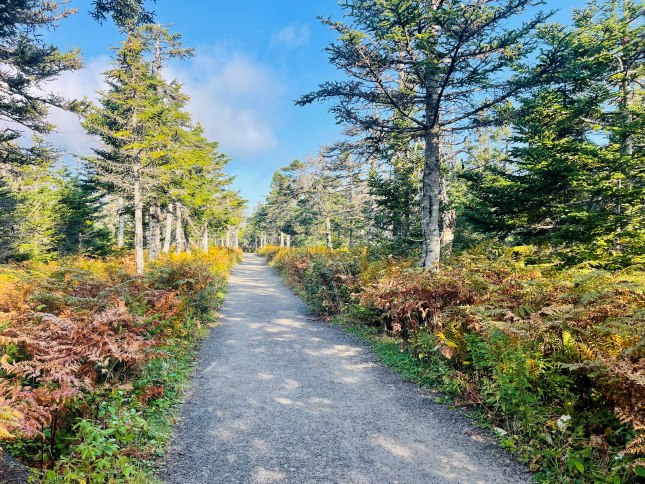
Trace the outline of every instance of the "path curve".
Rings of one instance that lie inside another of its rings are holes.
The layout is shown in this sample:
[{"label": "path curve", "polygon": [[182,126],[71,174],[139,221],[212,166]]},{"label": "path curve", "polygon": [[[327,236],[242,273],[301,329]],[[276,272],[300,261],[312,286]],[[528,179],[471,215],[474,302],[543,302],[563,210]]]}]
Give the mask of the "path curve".
[{"label": "path curve", "polygon": [[290,291],[260,257],[246,254],[243,261],[233,271],[219,326],[214,329],[203,346],[191,391],[181,410],[181,415],[162,477],[170,484],[251,483],[286,482],[311,483],[513,483],[530,481],[528,474],[505,453],[474,429],[463,415],[437,404],[414,385],[402,382],[395,374],[381,366],[363,343],[340,329],[311,318],[304,303]]}]

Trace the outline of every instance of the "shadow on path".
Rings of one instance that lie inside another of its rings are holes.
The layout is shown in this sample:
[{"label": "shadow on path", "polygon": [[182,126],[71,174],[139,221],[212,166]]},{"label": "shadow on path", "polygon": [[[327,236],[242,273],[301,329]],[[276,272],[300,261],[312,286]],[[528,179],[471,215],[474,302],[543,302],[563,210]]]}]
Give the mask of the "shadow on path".
[{"label": "shadow on path", "polygon": [[477,435],[463,415],[436,404],[413,385],[405,383],[378,363],[363,343],[339,329],[311,319],[304,304],[286,287],[260,257],[245,254],[244,261],[234,269],[219,325],[204,344],[190,395],[184,405],[163,476],[166,482],[179,484],[198,483],[270,482],[423,483],[455,482],[476,483],[529,482],[529,475],[499,448]]}]

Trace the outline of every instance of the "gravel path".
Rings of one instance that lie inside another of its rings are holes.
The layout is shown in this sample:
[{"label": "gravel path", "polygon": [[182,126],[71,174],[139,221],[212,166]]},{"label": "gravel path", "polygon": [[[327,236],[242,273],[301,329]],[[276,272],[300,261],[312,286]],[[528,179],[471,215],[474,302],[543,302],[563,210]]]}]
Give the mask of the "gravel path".
[{"label": "gravel path", "polygon": [[219,325],[204,344],[191,392],[181,410],[181,417],[162,476],[167,483],[185,484],[194,483],[336,482],[353,483],[505,483],[530,482],[530,476],[504,452],[471,426],[462,414],[437,404],[414,385],[405,383],[389,370],[381,366],[363,343],[339,329],[308,317],[306,305],[286,287],[260,257],[245,254],[244,261],[234,269]]}]

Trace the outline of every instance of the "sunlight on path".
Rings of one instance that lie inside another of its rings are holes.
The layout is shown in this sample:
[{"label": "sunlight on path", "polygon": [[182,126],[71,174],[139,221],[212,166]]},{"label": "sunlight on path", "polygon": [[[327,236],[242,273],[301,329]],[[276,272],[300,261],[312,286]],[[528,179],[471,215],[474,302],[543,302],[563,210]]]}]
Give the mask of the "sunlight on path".
[{"label": "sunlight on path", "polygon": [[191,394],[184,406],[164,475],[167,483],[258,482],[431,483],[435,482],[492,483],[529,482],[529,476],[502,451],[476,432],[462,415],[436,404],[414,386],[400,381],[396,375],[380,366],[362,343],[339,329],[311,319],[304,304],[290,292],[260,257],[246,254],[243,262],[234,270],[219,326],[212,332],[202,351]]}]

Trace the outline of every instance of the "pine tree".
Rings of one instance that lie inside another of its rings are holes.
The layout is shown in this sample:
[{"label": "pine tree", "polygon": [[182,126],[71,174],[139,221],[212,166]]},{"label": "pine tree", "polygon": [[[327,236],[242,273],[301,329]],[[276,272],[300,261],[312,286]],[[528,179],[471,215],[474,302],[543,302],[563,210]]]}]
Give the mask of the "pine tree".
[{"label": "pine tree", "polygon": [[105,256],[109,254],[113,239],[113,235],[107,227],[103,219],[102,211],[105,195],[91,175],[83,174],[71,175],[64,172],[62,191],[60,201],[62,215],[59,224],[60,239],[57,250],[60,256],[79,253]]},{"label": "pine tree", "polygon": [[144,270],[144,235],[143,218],[144,192],[157,178],[155,170],[165,155],[169,145],[168,138],[174,134],[173,126],[166,124],[168,111],[159,85],[163,82],[153,71],[153,65],[146,58],[146,40],[139,29],[130,32],[117,53],[113,68],[105,73],[108,90],[101,93],[100,106],[94,108],[87,114],[84,125],[88,132],[100,138],[104,146],[95,150],[97,156],[90,160],[104,183],[123,191],[122,196],[132,198],[135,222],[135,254],[137,273],[142,274]]},{"label": "pine tree", "polygon": [[108,17],[112,18],[116,25],[122,28],[129,29],[140,25],[151,24],[154,20],[154,13],[144,7],[145,0],[93,0],[93,10],[90,12],[93,18],[100,23],[106,21]]},{"label": "pine tree", "polygon": [[55,258],[57,245],[61,237],[60,230],[60,223],[62,212],[61,199],[63,191],[63,184],[62,173],[56,170],[55,166],[58,160],[58,153],[36,136],[33,143],[41,154],[38,159],[33,159],[31,163],[20,168],[19,175],[9,180],[9,187],[15,199],[13,214],[15,220],[11,236],[14,249],[13,257],[21,259],[48,260]]},{"label": "pine tree", "polygon": [[[239,195],[229,190],[234,178],[224,174],[223,169],[229,163],[229,158],[218,152],[218,143],[208,141],[204,135],[203,129],[199,124],[192,128],[183,132],[178,144],[181,148],[172,154],[170,162],[163,167],[163,185],[167,187],[169,197],[177,205],[181,207],[182,218],[177,217],[176,222],[186,221],[194,236],[200,240],[199,244],[202,250],[207,250],[209,245],[209,231],[219,230],[231,224],[238,224],[244,203]],[[183,225],[179,232],[184,231]]]}]

